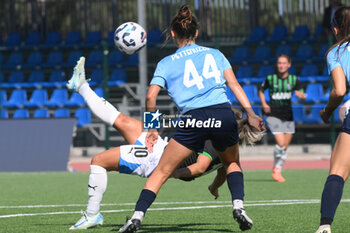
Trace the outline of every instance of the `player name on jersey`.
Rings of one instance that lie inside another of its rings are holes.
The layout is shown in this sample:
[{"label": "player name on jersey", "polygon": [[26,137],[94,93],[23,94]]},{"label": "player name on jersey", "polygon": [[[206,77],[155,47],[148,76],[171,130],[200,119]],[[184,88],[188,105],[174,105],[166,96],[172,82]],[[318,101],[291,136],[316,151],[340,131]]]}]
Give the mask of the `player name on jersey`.
[{"label": "player name on jersey", "polygon": [[179,59],[186,56],[196,53],[204,51],[209,50],[209,48],[203,47],[195,47],[197,48],[192,48],[181,51],[172,55],[171,56],[171,57],[174,62],[175,59]]}]

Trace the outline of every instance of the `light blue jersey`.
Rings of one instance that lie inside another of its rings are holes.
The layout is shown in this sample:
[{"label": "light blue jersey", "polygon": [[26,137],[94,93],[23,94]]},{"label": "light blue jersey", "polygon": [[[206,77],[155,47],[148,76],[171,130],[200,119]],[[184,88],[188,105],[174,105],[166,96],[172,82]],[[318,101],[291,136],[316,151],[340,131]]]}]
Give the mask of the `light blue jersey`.
[{"label": "light blue jersey", "polygon": [[339,52],[337,52],[337,48],[338,50],[339,46],[334,47],[327,55],[327,64],[329,73],[330,75],[331,71],[337,67],[341,66],[348,81],[350,84],[350,46],[346,47],[345,45],[347,42],[341,46],[339,50]]},{"label": "light blue jersey", "polygon": [[180,48],[173,54],[162,59],[158,64],[150,85],[158,85],[162,87],[167,87],[169,95],[176,104],[180,114],[185,113],[190,110],[224,103],[229,102],[225,93],[226,91],[225,79],[223,75],[224,70],[231,68],[230,64],[225,57],[219,50],[200,46],[192,43]]}]

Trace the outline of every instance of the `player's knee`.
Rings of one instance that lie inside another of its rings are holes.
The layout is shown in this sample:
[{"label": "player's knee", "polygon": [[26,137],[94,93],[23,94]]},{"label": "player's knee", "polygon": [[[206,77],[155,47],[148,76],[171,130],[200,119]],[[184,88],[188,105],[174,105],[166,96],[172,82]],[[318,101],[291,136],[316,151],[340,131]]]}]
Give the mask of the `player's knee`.
[{"label": "player's knee", "polygon": [[102,159],[100,155],[100,154],[96,155],[91,159],[91,165],[97,165],[101,166],[102,164]]}]

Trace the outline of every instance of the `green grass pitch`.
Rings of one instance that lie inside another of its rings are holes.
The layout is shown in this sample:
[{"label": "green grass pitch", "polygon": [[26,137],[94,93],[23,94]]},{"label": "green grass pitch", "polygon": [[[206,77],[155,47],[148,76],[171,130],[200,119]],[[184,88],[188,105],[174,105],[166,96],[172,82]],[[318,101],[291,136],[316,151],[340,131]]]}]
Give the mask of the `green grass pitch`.
[{"label": "green grass pitch", "polygon": [[[0,232],[8,233],[41,232],[70,232],[68,228],[81,217],[80,210],[85,210],[88,197],[87,192],[88,173],[0,173]],[[328,170],[287,170],[283,173],[288,181],[284,183],[277,183],[272,180],[270,171],[245,171],[245,207],[249,216],[253,219],[254,223],[253,229],[247,232],[274,232],[278,233],[289,232],[315,232],[318,226],[320,206],[319,202]],[[202,233],[229,232],[240,232],[238,225],[232,218],[232,208],[230,202],[230,196],[226,182],[220,189],[220,197],[215,201],[206,188],[214,177],[213,173],[190,182],[170,179],[161,190],[155,202],[147,213],[139,232],[198,232]],[[104,226],[88,230],[88,232],[113,232],[120,228],[125,222],[125,216],[130,216],[145,181],[143,178],[115,173],[108,173],[108,187],[103,200],[102,213],[104,217]],[[345,185],[343,197],[343,201],[338,208],[331,232],[350,232],[350,225],[347,221],[350,217],[349,207],[350,189]]]}]

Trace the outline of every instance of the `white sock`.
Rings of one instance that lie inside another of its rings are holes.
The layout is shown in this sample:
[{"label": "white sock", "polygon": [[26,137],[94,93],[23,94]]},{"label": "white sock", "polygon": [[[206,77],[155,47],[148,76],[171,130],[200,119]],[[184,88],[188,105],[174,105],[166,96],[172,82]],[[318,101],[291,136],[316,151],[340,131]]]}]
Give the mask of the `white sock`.
[{"label": "white sock", "polygon": [[144,216],[144,212],[140,211],[135,211],[131,219],[138,219],[142,222]]},{"label": "white sock", "polygon": [[285,148],[284,146],[280,147],[280,146],[276,144],[274,150],[273,154],[274,156],[274,166],[272,167],[276,167],[281,169],[282,168],[279,164],[281,158],[283,153],[284,150],[285,152]]},{"label": "white sock", "polygon": [[330,228],[331,225],[327,224],[323,225],[320,225],[318,229],[318,231],[324,230],[325,229]]},{"label": "white sock", "polygon": [[288,152],[284,149],[281,153],[281,155],[278,161],[277,162],[276,167],[280,168],[282,171],[282,168],[288,156]]},{"label": "white sock", "polygon": [[100,208],[100,204],[102,200],[102,198],[107,186],[107,173],[105,168],[95,165],[90,165],[90,172],[88,188],[88,193],[89,197],[88,204],[86,212],[88,216],[95,215],[99,213]]},{"label": "white sock", "polygon": [[233,200],[233,209],[240,209],[244,208],[243,205],[243,200],[238,199],[234,199],[236,200]]},{"label": "white sock", "polygon": [[112,126],[119,115],[120,113],[116,108],[103,98],[99,97],[90,87],[88,83],[84,83],[79,89],[79,93],[84,99],[90,109],[93,113],[95,115],[104,122]]}]

